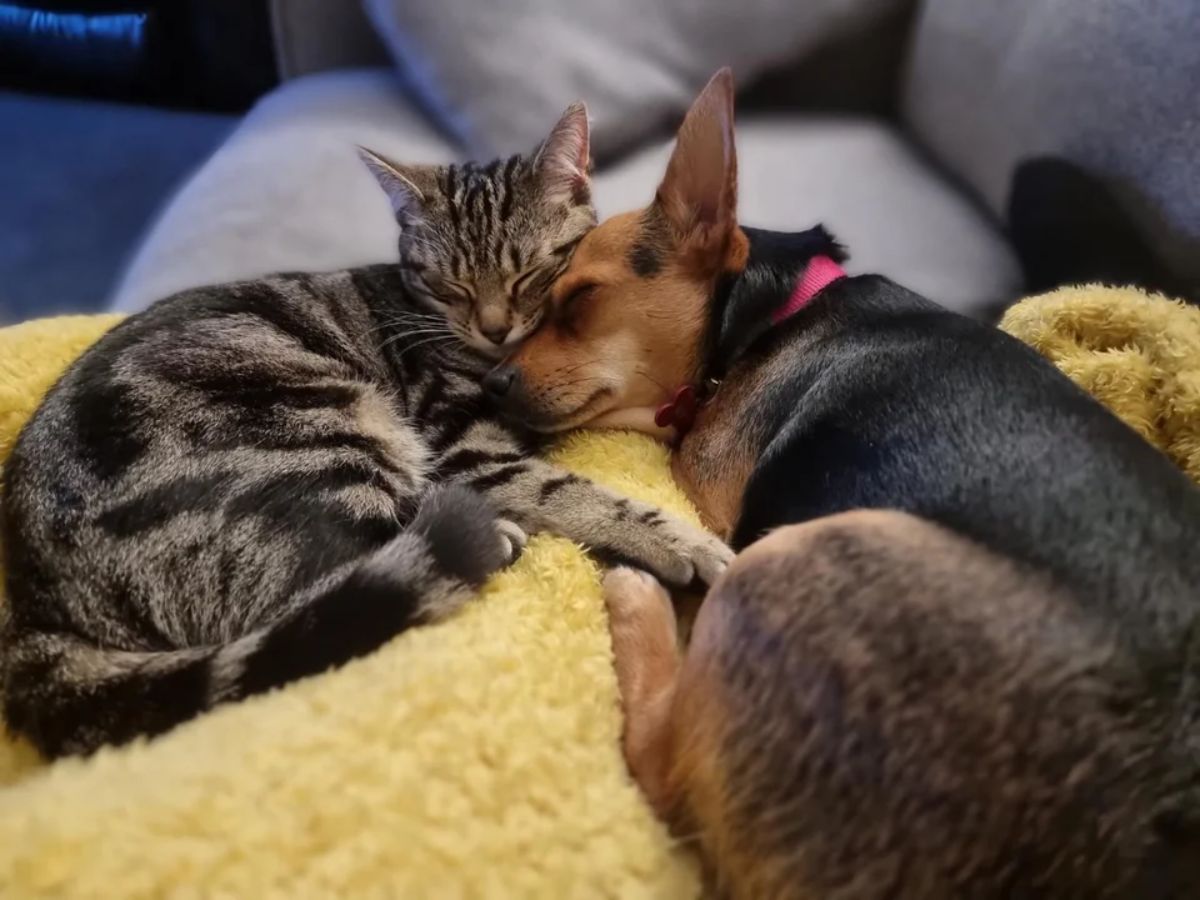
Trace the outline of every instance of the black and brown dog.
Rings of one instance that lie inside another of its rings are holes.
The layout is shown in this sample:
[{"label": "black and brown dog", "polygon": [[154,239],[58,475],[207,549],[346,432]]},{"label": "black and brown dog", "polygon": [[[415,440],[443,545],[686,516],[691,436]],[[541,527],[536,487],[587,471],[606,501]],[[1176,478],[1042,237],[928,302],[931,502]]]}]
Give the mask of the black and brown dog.
[{"label": "black and brown dog", "polygon": [[685,118],[662,185],[649,208],[607,220],[584,239],[555,290],[549,322],[487,383],[500,402],[542,430],[609,424],[680,433],[673,470],[709,523],[741,553],[701,606],[686,655],[678,654],[670,599],[648,575],[617,569],[606,582],[631,771],[657,810],[684,834],[696,835],[720,891],[745,898],[1200,897],[1200,492],[1160,454],[1026,346],[993,329],[953,314],[879,276],[839,277],[840,250],[822,229],[782,235],[737,226],[731,78],[716,76]]}]

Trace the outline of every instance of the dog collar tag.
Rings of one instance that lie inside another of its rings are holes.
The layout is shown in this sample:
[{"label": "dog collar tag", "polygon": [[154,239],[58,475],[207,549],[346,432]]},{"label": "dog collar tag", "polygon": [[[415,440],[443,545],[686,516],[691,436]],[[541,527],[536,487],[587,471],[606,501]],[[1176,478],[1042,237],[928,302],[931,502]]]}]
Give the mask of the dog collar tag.
[{"label": "dog collar tag", "polygon": [[698,399],[695,387],[689,384],[679,387],[669,401],[658,408],[655,415],[655,424],[660,427],[674,426],[682,434],[689,430],[694,421],[698,407]]}]

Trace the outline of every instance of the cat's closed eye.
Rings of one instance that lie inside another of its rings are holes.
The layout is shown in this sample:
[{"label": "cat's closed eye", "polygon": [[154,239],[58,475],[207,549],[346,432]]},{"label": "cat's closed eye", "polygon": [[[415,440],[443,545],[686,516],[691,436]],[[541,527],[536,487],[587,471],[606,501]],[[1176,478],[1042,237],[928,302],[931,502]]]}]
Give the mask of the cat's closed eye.
[{"label": "cat's closed eye", "polygon": [[466,284],[448,279],[442,279],[441,285],[450,296],[455,299],[467,302],[474,302],[476,298],[475,292],[473,288]]},{"label": "cat's closed eye", "polygon": [[511,298],[516,299],[520,297],[524,290],[531,282],[534,277],[540,274],[542,270],[538,269],[530,269],[519,275],[512,282],[509,289],[509,294]]}]

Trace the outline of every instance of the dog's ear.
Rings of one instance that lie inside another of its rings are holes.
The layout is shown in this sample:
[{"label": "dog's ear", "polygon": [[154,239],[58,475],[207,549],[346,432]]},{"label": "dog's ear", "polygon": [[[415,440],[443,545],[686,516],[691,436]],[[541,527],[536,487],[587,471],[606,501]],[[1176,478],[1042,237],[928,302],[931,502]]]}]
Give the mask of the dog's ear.
[{"label": "dog's ear", "polygon": [[552,203],[570,201],[578,205],[590,202],[590,152],[588,116],[586,106],[578,101],[566,110],[545,141],[536,152],[535,167],[542,182],[545,198]]},{"label": "dog's ear", "polygon": [[736,227],[737,167],[734,137],[734,86],[731,70],[725,68],[716,73],[692,105],[679,129],[674,150],[654,202],[681,244],[711,253],[723,251]]}]

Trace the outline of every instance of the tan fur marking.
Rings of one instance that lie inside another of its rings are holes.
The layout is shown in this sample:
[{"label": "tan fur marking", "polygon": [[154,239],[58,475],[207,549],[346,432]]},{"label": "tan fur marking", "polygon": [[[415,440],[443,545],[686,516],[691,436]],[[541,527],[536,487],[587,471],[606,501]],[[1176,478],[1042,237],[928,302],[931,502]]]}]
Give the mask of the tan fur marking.
[{"label": "tan fur marking", "polygon": [[760,449],[737,419],[750,404],[757,380],[751,372],[749,378],[736,381],[732,380],[721,386],[719,394],[700,416],[694,429],[686,437],[672,458],[672,472],[679,484],[698,509],[706,526],[729,540],[739,520],[745,487],[756,465]]},{"label": "tan fur marking", "polygon": [[680,661],[675,617],[669,595],[651,575],[629,568],[619,568],[609,572],[604,581],[604,595],[608,611],[616,674],[625,716],[623,743],[625,758],[631,774],[660,817],[668,817],[675,799],[668,784],[671,762],[669,719],[671,713]]},{"label": "tan fur marking", "polygon": [[667,725],[670,733],[662,742],[670,748],[668,792],[670,802],[667,820],[678,837],[699,838],[705,849],[704,861],[708,879],[722,881],[720,870],[712,865],[708,848],[716,848],[711,859],[724,859],[732,852],[731,841],[722,826],[729,788],[720,748],[728,731],[728,702],[718,663],[720,644],[728,632],[728,609],[722,605],[705,602],[699,608],[675,686],[675,700]]}]

